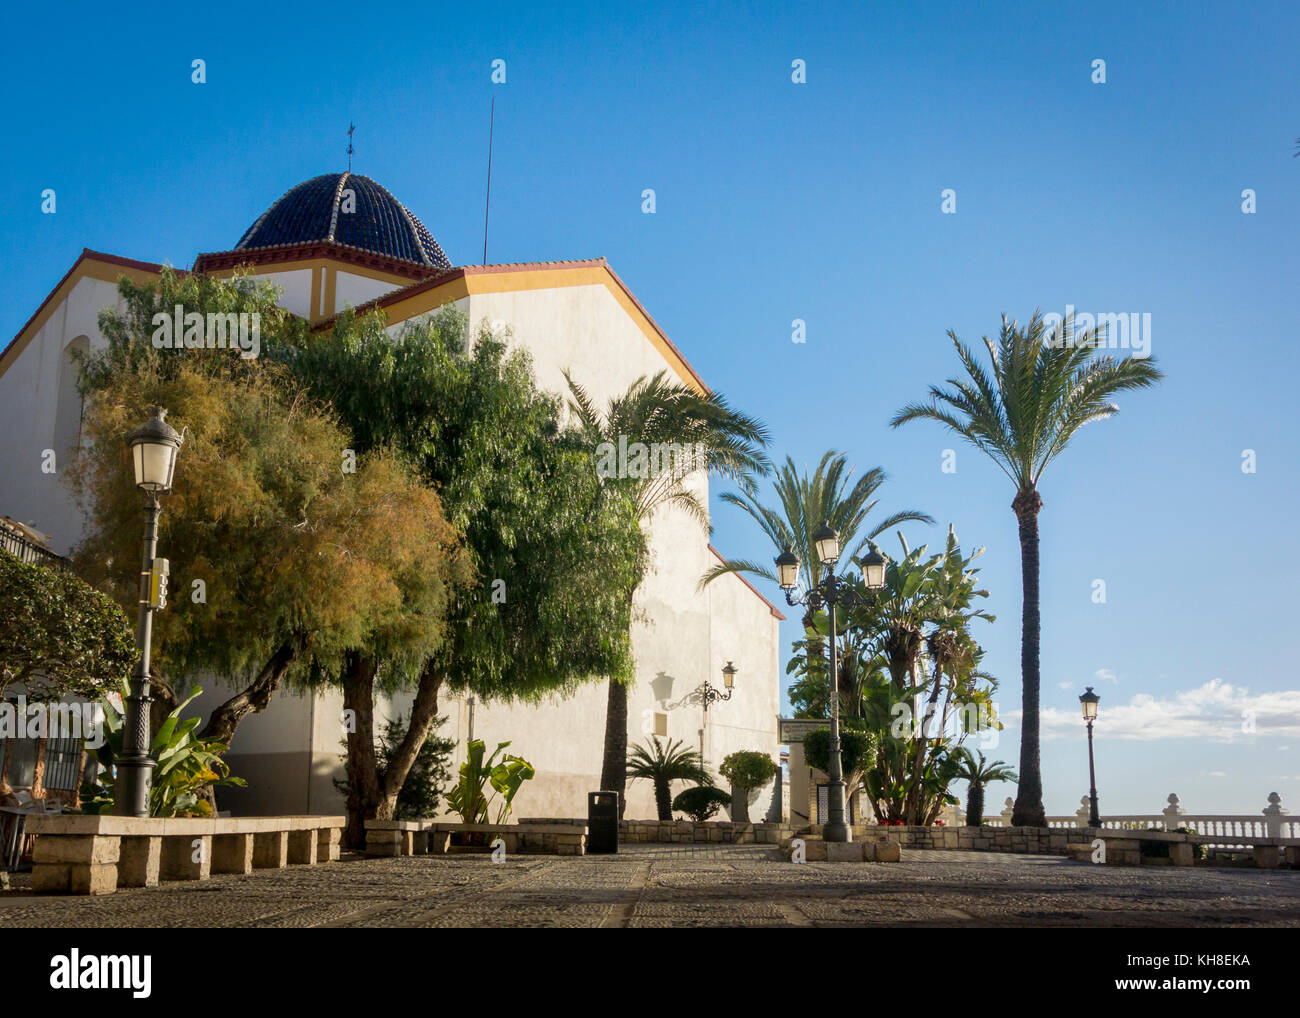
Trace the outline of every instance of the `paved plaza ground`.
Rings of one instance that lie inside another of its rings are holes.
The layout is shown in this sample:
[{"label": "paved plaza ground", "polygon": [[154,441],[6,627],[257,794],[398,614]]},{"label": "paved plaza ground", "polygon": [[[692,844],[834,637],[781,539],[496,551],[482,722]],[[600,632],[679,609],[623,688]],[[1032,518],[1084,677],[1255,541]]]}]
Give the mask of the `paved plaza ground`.
[{"label": "paved plaza ground", "polygon": [[337,864],[256,871],[253,875],[124,891],[103,898],[34,896],[17,887],[0,895],[0,927],[485,927],[828,926],[1169,927],[1300,926],[1300,872],[1217,868],[1103,867],[1052,857],[942,851],[905,851],[901,864],[788,864],[769,846],[627,845],[615,856],[561,857],[517,856],[497,865],[482,854],[371,859],[347,857]]}]

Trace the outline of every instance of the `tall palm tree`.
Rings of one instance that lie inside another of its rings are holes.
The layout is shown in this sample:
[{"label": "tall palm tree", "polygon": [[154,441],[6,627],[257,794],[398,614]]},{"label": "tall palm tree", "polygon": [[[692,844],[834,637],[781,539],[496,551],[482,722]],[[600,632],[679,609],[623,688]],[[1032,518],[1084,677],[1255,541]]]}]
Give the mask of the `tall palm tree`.
[{"label": "tall palm tree", "polygon": [[627,778],[649,780],[653,784],[659,820],[672,820],[671,782],[678,780],[692,781],[700,785],[710,785],[711,781],[698,751],[685,748],[680,741],[669,740],[666,746],[656,737],[652,737],[650,745],[639,745],[634,747],[626,765]]},{"label": "tall palm tree", "polygon": [[[631,503],[643,527],[662,506],[674,506],[698,521],[707,531],[710,527],[707,505],[686,480],[699,471],[714,473],[733,481],[744,491],[754,490],[754,476],[768,474],[771,465],[764,450],[771,436],[762,422],[733,409],[722,395],[711,392],[702,394],[687,386],[670,381],[663,370],[652,377],[639,377],[625,392],[610,399],[603,414],[585,389],[565,373],[578,426],[596,455],[602,447],[620,449],[638,444],[647,448],[676,448],[675,455],[651,457],[638,468],[607,475],[604,480]],[[601,788],[618,792],[622,815],[627,776],[627,684],[611,677],[608,687]],[[626,593],[631,602],[635,588]]]},{"label": "tall palm tree", "polygon": [[1001,760],[988,762],[982,751],[977,751],[978,759],[969,749],[962,747],[957,751],[960,761],[956,776],[968,782],[966,821],[967,826],[982,826],[986,785],[995,781],[1018,781],[1017,775],[1011,767]]},{"label": "tall palm tree", "polygon": [[1045,826],[1040,757],[1040,645],[1038,515],[1043,504],[1037,487],[1045,467],[1060,455],[1082,425],[1112,416],[1119,408],[1111,401],[1118,392],[1149,387],[1164,377],[1150,359],[1116,358],[1097,353],[1106,344],[1105,329],[1076,330],[1072,315],[1050,328],[1037,310],[1024,328],[1003,315],[999,341],[983,337],[992,363],[988,372],[951,329],[948,333],[967,377],[948,379],[947,388],[931,386],[930,402],[907,405],[892,418],[894,428],[914,420],[935,420],[985,453],[1008,475],[1017,490],[1011,506],[1017,517],[1022,561],[1022,735],[1018,792],[1011,822],[1018,826]]},{"label": "tall palm tree", "polygon": [[[751,490],[722,493],[721,499],[746,511],[767,535],[778,554],[788,547],[799,556],[802,581],[807,588],[820,581],[824,568],[817,555],[813,535],[825,520],[840,535],[841,559],[856,560],[866,545],[885,531],[907,521],[934,523],[933,517],[915,510],[902,510],[873,523],[867,531],[867,519],[879,504],[875,495],[888,476],[879,466],[866,471],[849,487],[853,471],[844,454],[831,449],[824,454],[812,475],[800,471],[788,455],[773,484],[779,505],[776,509],[761,504]],[[730,560],[711,567],[700,581],[701,587],[730,572],[748,573],[776,582],[777,578],[770,566],[745,560]]]}]

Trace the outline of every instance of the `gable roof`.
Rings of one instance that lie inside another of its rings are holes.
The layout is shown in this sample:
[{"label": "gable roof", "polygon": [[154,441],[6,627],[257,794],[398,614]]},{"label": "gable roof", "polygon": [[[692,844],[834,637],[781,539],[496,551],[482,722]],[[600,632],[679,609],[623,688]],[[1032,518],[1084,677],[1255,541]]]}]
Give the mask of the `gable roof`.
[{"label": "gable roof", "polygon": [[[730,574],[738,579],[769,607],[772,616],[781,621],[785,621],[787,617],[742,574],[737,572]],[[710,552],[721,562],[726,563],[727,559],[710,543],[708,547]]]},{"label": "gable roof", "polygon": [[[403,322],[471,294],[557,288],[595,284],[605,286],[682,380],[702,394],[711,393],[707,384],[603,257],[594,259],[462,266],[443,271],[375,298],[355,308],[357,316],[383,310],[391,324]],[[331,327],[338,316],[334,315],[315,324],[312,331],[322,331]]]},{"label": "gable roof", "polygon": [[[136,283],[158,276],[164,267],[160,264],[135,260],[83,248],[81,254],[28,320],[0,354],[0,374],[4,373],[44,325],[59,303],[82,278],[89,278],[115,283],[125,274]],[[181,275],[186,270],[177,270]]]}]

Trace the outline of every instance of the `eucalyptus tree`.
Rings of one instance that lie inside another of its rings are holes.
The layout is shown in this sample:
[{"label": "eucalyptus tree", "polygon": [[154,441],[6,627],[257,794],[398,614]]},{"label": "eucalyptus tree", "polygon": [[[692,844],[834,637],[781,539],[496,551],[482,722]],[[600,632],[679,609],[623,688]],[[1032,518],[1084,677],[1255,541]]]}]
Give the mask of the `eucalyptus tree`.
[{"label": "eucalyptus tree", "polygon": [[947,387],[931,386],[928,402],[905,405],[891,420],[894,428],[915,420],[936,421],[990,457],[1012,482],[1016,490],[1011,506],[1018,522],[1022,567],[1022,726],[1019,785],[1012,821],[1016,826],[1045,826],[1040,755],[1040,638],[1038,516],[1043,504],[1038,488],[1044,469],[1062,454],[1081,426],[1113,416],[1119,409],[1113,401],[1116,393],[1150,387],[1164,377],[1150,359],[1131,357],[1121,359],[1098,353],[1106,344],[1105,329],[1076,329],[1073,315],[1051,324],[1036,311],[1024,327],[1003,315],[999,340],[983,338],[992,364],[986,371],[972,350],[950,330],[948,334],[965,375],[948,379]]},{"label": "eucalyptus tree", "polygon": [[[630,606],[624,593],[639,580],[646,551],[634,509],[599,482],[583,434],[561,427],[561,400],[536,388],[528,355],[485,328],[470,344],[465,315],[450,307],[389,336],[379,315],[341,315],[331,331],[291,351],[286,360],[312,395],[331,404],[351,431],[357,453],[388,448],[439,493],[448,521],[462,536],[476,579],[451,601],[448,641],[412,667],[418,679],[406,737],[395,754],[401,775],[433,724],[441,689],[472,691],[485,701],[536,701],[552,695],[568,695],[584,682],[612,675],[625,682],[631,675]],[[348,733],[349,780],[367,814],[392,808],[398,792],[388,773],[378,774],[370,717],[358,714],[356,730]],[[340,681],[360,710],[370,702],[369,689],[385,681],[385,658],[362,647],[346,661]]]},{"label": "eucalyptus tree", "polygon": [[302,323],[275,305],[276,291],[244,279],[221,280],[164,271],[155,283],[120,282],[121,306],[99,316],[107,345],[84,363],[80,384],[86,400],[83,450],[64,475],[86,513],[84,536],[74,555],[80,572],[133,613],[138,599],[140,495],[126,461],[122,436],[138,424],[150,404],[165,406],[186,440],[160,522],[160,544],[171,561],[173,592],[167,611],[154,614],[153,690],[161,715],[176,704],[170,681],[201,671],[213,672],[236,692],[213,710],[200,736],[229,745],[242,719],[269,706],[283,681],[307,681],[309,657],[335,655],[387,629],[413,654],[440,644],[449,590],[467,580],[457,537],[444,518],[437,494],[385,449],[355,458],[353,473],[341,471],[341,454],[353,441],[329,407],[311,399],[274,358],[243,359],[223,349],[157,349],[152,342],[156,314],[171,316],[176,304],[195,314],[257,314],[265,349],[301,341]]},{"label": "eucalyptus tree", "polygon": [[[708,507],[689,481],[692,476],[704,472],[727,478],[749,493],[754,490],[754,475],[765,475],[771,467],[764,451],[770,434],[762,422],[731,407],[725,396],[712,392],[702,393],[669,379],[663,370],[651,377],[639,377],[623,392],[610,399],[602,412],[585,388],[566,372],[571,408],[608,491],[614,492],[628,505],[643,526],[663,507],[675,507],[710,530]],[[624,807],[627,770],[628,677],[611,674],[608,687],[601,781],[601,788],[619,792],[620,811]],[[637,447],[646,458],[639,463],[627,462],[628,469],[604,469],[610,450]],[[644,561],[634,582],[625,587],[628,615],[648,564]]]}]

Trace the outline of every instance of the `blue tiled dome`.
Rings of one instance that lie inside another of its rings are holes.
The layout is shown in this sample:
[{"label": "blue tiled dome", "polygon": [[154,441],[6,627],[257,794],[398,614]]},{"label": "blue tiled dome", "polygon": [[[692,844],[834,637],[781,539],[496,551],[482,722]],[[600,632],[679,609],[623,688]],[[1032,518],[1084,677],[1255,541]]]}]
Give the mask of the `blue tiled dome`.
[{"label": "blue tiled dome", "polygon": [[[441,269],[450,268],[451,263],[425,226],[386,189],[368,177],[349,173],[319,175],[294,187],[269,208],[244,234],[235,250],[248,250],[284,245],[329,241],[413,263]],[[355,194],[355,211],[346,211],[344,193],[349,189]]]}]

